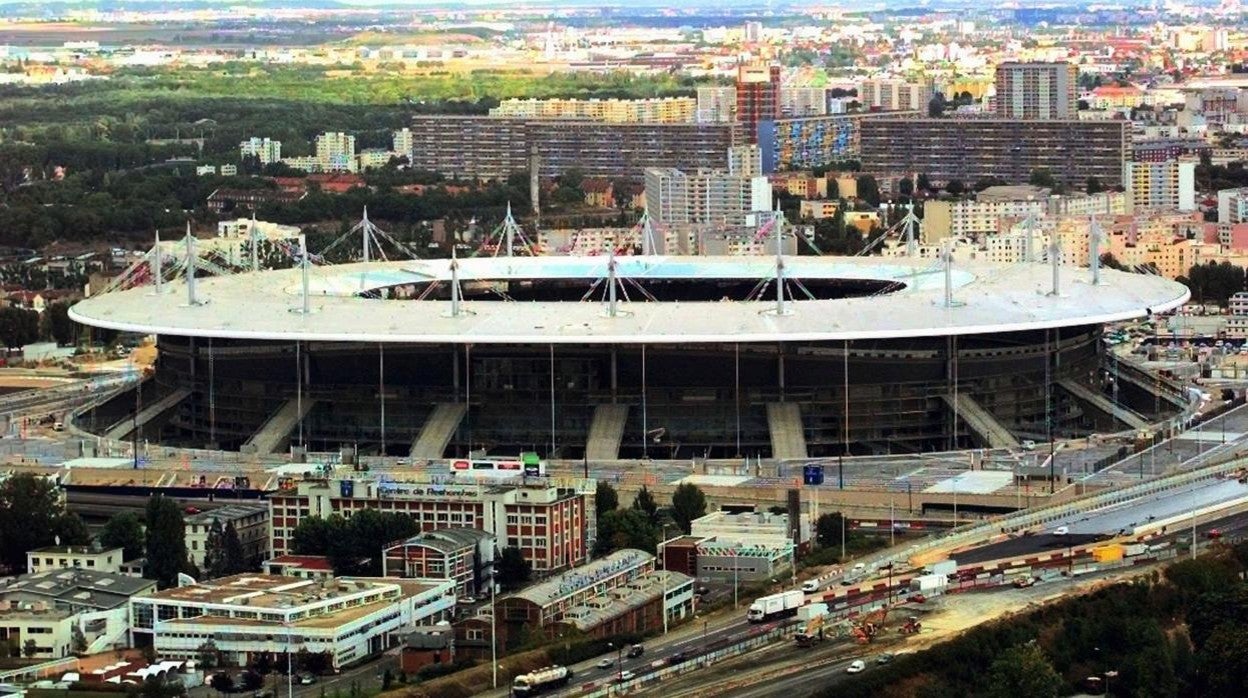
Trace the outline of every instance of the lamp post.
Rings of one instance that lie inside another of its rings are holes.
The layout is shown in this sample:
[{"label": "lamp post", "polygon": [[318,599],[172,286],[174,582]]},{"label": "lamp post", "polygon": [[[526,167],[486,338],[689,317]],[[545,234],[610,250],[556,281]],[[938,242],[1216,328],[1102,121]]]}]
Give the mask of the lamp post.
[{"label": "lamp post", "polygon": [[1109,670],[1104,672],[1105,682],[1105,692],[1106,696],[1111,695],[1111,679],[1118,677],[1118,672],[1115,670]]}]

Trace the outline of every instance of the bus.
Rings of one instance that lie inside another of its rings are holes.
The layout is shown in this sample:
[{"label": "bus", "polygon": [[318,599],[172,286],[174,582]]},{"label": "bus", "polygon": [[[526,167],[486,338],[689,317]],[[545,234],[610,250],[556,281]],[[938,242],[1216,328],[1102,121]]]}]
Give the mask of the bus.
[{"label": "bus", "polygon": [[517,457],[452,459],[449,463],[449,468],[452,475],[470,478],[479,478],[498,479],[514,477],[522,475],[526,477],[545,477],[547,473],[547,463],[534,452],[526,452]]}]

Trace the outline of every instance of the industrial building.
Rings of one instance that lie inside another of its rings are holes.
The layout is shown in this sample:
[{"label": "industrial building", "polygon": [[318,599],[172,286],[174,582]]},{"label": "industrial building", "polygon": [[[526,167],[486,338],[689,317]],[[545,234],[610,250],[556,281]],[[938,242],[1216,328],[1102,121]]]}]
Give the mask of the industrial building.
[{"label": "industrial building", "polygon": [[1057,179],[1071,185],[1083,186],[1090,177],[1095,177],[1105,186],[1121,186],[1129,145],[1129,122],[1113,121],[968,119],[919,119],[875,118],[861,121],[861,163],[864,172],[914,172],[926,174],[935,184],[958,180],[969,187],[983,178],[999,178],[1011,183],[1026,183],[1035,169],[1046,169]]},{"label": "industrial building", "polygon": [[[498,597],[494,604],[494,626],[500,653],[512,650],[526,637],[540,634],[551,638],[573,633],[576,637],[604,637],[622,634],[640,634],[664,627],[664,613],[670,622],[692,615],[694,599],[692,577],[673,571],[656,571],[654,554],[626,548],[525,589]],[[478,615],[456,624],[456,648],[472,655],[488,654],[491,623],[488,605]]]},{"label": "industrial building", "polygon": [[454,582],[457,596],[471,598],[488,587],[497,547],[496,539],[488,532],[471,528],[444,528],[424,532],[405,540],[388,543],[382,550],[383,576],[417,577],[450,579]]},{"label": "industrial building", "polygon": [[454,586],[450,580],[365,578],[342,577],[323,581],[257,574],[242,574],[131,597],[130,602],[134,646],[152,645],[160,657],[196,659],[202,645],[210,640],[232,665],[245,666],[261,654],[296,653],[328,653],[333,668],[340,668],[400,645],[412,628],[451,619],[455,605]]}]

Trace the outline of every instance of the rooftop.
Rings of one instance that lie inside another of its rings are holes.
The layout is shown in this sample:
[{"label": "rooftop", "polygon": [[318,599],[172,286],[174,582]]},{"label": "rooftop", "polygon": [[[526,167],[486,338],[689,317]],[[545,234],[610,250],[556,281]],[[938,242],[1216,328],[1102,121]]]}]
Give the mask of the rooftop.
[{"label": "rooftop", "polygon": [[669,591],[684,585],[692,585],[693,578],[680,572],[659,570],[642,576],[621,587],[589,600],[585,604],[571,608],[562,617],[559,622],[576,626],[579,630],[588,630],[661,597],[665,589]]},{"label": "rooftop", "polygon": [[270,508],[264,503],[234,503],[187,516],[184,520],[186,524],[203,525],[210,525],[214,520],[220,521],[222,525],[262,513],[267,514]]},{"label": "rooftop", "polygon": [[48,602],[103,609],[110,609],[124,605],[131,596],[155,589],[155,581],[124,575],[74,568],[70,569],[58,569],[23,575],[0,581],[0,599],[25,601],[40,600]]},{"label": "rooftop", "polygon": [[420,545],[429,547],[444,553],[451,553],[466,548],[475,546],[479,543],[493,538],[491,534],[483,530],[466,528],[447,528],[422,532],[407,539],[389,544],[388,548],[406,545]]},{"label": "rooftop", "polygon": [[637,569],[646,563],[654,561],[654,556],[649,553],[638,550],[627,549],[614,552],[602,558],[565,572],[530,587],[503,597],[524,599],[538,606],[546,606],[561,598],[590,587],[598,581],[630,569]]},{"label": "rooftop", "polygon": [[[1051,296],[1053,273],[1049,265],[958,262],[952,272],[954,306],[944,305],[944,270],[930,260],[914,258],[845,257],[785,257],[785,274],[791,280],[894,284],[899,290],[862,297],[788,301],[785,315],[777,314],[774,299],[670,302],[621,301],[613,318],[600,300],[557,302],[464,301],[459,316],[452,316],[449,300],[384,300],[360,296],[408,284],[450,283],[451,260],[358,263],[310,269],[310,313],[292,312],[302,305],[300,271],[294,268],[196,280],[201,305],[187,307],[185,281],[166,283],[164,296],[156,297],[148,286],[88,298],[70,310],[73,320],[92,326],[152,334],[270,340],[430,343],[613,344],[617,343],[827,341],[978,334],[1079,326],[1139,318],[1180,306],[1191,296],[1186,287],[1161,277],[1105,270],[1093,293],[1089,269],[1063,267],[1060,294]],[[775,259],[768,257],[699,257],[625,256],[615,258],[620,279],[763,280],[775,277]],[[480,258],[458,260],[460,282],[554,280],[584,282],[586,289],[607,276],[608,256]]]},{"label": "rooftop", "polygon": [[333,569],[327,556],[311,555],[284,555],[268,559],[265,564],[295,567],[311,570],[332,571]]},{"label": "rooftop", "polygon": [[68,555],[103,555],[121,551],[123,548],[96,548],[92,546],[50,546],[29,551],[27,555],[45,554]]}]

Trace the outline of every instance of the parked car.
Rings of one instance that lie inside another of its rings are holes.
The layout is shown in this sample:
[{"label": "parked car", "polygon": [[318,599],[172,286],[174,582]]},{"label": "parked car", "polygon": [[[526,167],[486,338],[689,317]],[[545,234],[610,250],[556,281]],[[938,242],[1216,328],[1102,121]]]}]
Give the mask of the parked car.
[{"label": "parked car", "polygon": [[859,673],[865,670],[866,666],[865,662],[861,660],[855,660],[846,668],[846,673],[851,674]]},{"label": "parked car", "polygon": [[629,670],[624,670],[617,675],[616,680],[621,683],[625,682],[630,681],[636,677],[635,673]]},{"label": "parked car", "polygon": [[302,685],[308,685],[315,684],[317,680],[316,676],[310,674],[306,674],[299,677],[299,683]]},{"label": "parked car", "polygon": [[633,644],[628,650],[626,654],[627,658],[634,658],[639,657],[643,655],[645,651],[644,646],[639,644]]}]

